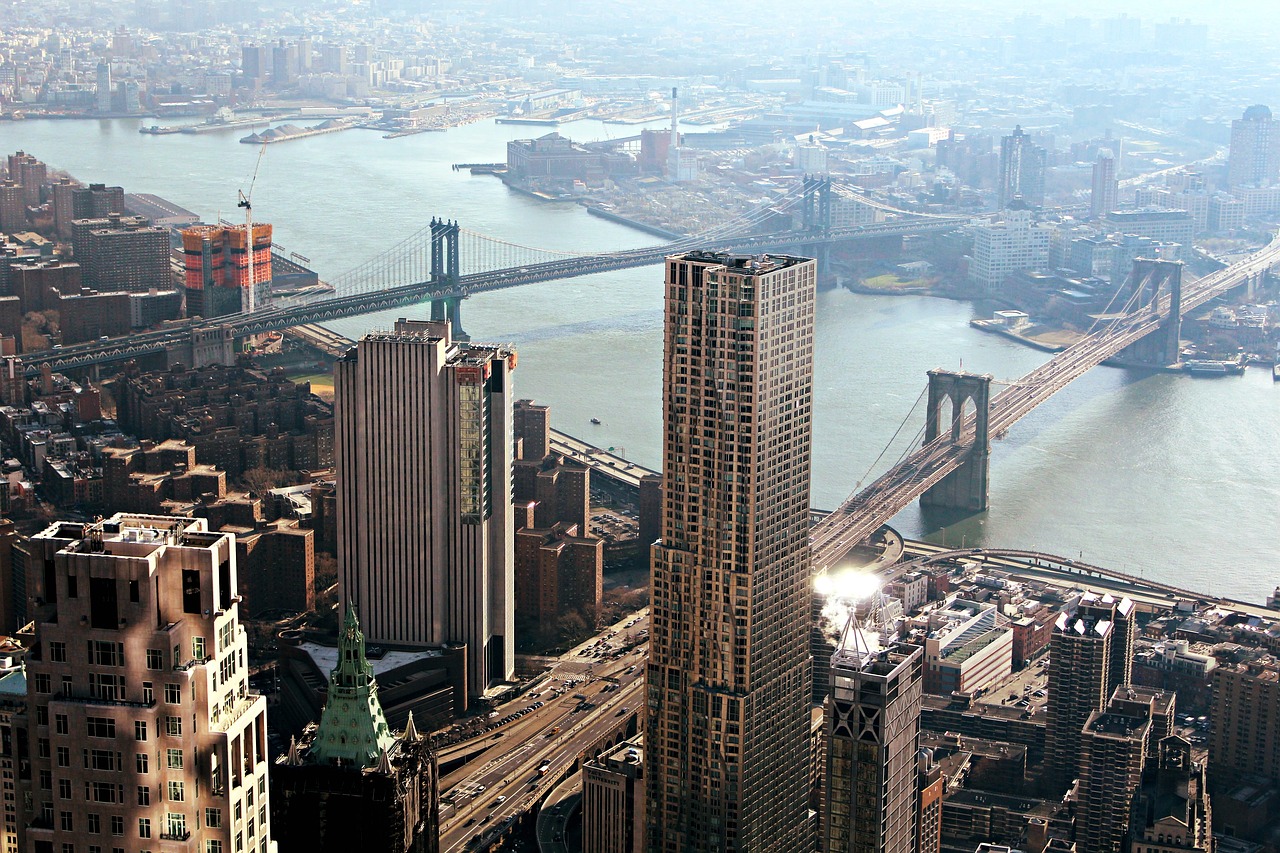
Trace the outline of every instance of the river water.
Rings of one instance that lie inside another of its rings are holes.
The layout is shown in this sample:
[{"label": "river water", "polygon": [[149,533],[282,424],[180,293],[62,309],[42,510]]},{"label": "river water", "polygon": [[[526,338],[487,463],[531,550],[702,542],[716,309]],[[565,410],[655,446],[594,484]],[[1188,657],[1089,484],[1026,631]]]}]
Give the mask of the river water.
[{"label": "river water", "polygon": [[[1223,595],[1260,601],[1280,580],[1275,558],[1280,554],[1280,389],[1263,369],[1242,376],[1208,380],[1099,367],[1018,423],[992,450],[990,511],[946,526],[911,506],[893,521],[903,533],[951,543],[1040,549]],[[322,277],[333,277],[422,228],[433,215],[455,219],[469,229],[523,245],[563,250],[612,250],[652,244],[648,234],[590,216],[576,204],[543,203],[509,191],[496,178],[452,171],[451,163],[503,161],[506,140],[544,133],[544,129],[484,123],[386,141],[373,131],[353,130],[267,147],[253,192],[255,215],[274,224],[277,243],[309,257]],[[813,505],[830,508],[897,459],[924,418],[917,401],[928,369],[959,367],[1013,380],[1047,358],[1044,354],[969,328],[975,305],[925,297],[880,297],[830,290],[820,294],[817,319]],[[552,406],[553,426],[660,468],[661,268],[655,267],[537,285],[474,297],[463,305],[464,326],[475,339],[515,343],[519,349],[518,392]],[[154,192],[211,220],[220,214],[235,220],[236,190],[249,187],[259,149],[237,143],[243,129],[203,135],[142,136],[134,120],[0,122],[0,151],[26,150],[85,181],[119,183],[129,192]],[[578,121],[559,132],[581,141],[638,132],[633,128]],[[401,311],[337,321],[334,328],[351,337],[390,325]],[[906,417],[898,444],[881,453]]]}]

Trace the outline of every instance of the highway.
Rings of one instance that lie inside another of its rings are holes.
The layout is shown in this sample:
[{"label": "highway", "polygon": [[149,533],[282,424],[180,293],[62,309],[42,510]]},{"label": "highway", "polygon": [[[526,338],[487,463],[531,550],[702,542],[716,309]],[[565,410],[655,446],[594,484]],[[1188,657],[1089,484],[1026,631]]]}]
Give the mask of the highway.
[{"label": "highway", "polygon": [[438,762],[443,765],[466,753],[468,762],[441,777],[441,852],[485,850],[522,814],[531,810],[578,762],[580,756],[638,712],[643,701],[646,643],[624,652],[620,648],[629,632],[638,639],[648,620],[644,614],[627,620],[600,636],[609,638],[609,649],[594,644],[603,641],[597,636],[566,654],[532,690],[496,711],[499,720],[516,713],[521,715],[492,732],[438,750]]}]

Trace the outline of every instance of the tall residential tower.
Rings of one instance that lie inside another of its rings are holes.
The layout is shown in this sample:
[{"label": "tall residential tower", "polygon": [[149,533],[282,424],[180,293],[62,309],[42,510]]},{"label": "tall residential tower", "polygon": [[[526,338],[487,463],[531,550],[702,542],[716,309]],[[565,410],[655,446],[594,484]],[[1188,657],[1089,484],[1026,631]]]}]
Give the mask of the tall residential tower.
[{"label": "tall residential tower", "polygon": [[692,251],[666,260],[664,372],[664,484],[662,538],[652,549],[652,636],[648,671],[646,743],[646,821],[651,852],[807,850],[811,842],[807,811],[810,713],[809,613],[811,590],[808,536],[814,316],[816,265],[812,260],[781,256],[748,257]]},{"label": "tall residential tower", "polygon": [[509,348],[452,341],[448,322],[398,320],[394,331],[369,333],[335,366],[335,458],[339,488],[337,526],[339,579],[344,597],[357,605],[369,642],[427,646],[454,643],[467,644],[469,692],[479,694],[492,682],[510,678],[514,665],[514,614],[512,471],[513,444],[511,375],[517,355]]}]

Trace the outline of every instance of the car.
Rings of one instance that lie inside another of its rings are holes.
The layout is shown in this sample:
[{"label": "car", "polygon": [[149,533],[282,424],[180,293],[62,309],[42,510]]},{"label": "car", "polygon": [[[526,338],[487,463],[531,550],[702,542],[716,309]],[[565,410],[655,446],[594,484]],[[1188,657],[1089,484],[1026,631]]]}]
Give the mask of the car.
[{"label": "car", "polygon": [[507,799],[506,795],[500,795],[494,800],[493,804],[495,807],[501,805]]},{"label": "car", "polygon": [[469,827],[475,824],[478,820],[474,817],[470,817],[464,824],[464,827]]}]

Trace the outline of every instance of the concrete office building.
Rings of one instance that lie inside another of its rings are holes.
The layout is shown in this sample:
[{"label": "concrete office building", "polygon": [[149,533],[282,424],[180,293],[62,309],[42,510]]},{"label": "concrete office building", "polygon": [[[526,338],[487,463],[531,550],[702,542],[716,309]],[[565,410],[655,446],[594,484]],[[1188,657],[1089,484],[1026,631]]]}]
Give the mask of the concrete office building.
[{"label": "concrete office building", "polygon": [[644,849],[645,815],[644,782],[644,758],[641,736],[619,744],[611,750],[584,763],[582,773],[583,783],[582,814],[583,828],[582,853],[641,853]]},{"label": "concrete office building", "polygon": [[1100,150],[1093,166],[1090,202],[1090,217],[1097,220],[1107,212],[1116,208],[1118,203],[1118,182],[1116,172],[1116,163],[1114,155],[1109,149]]},{"label": "concrete office building", "polygon": [[1245,110],[1242,118],[1232,121],[1227,176],[1228,187],[1248,186],[1263,187],[1271,185],[1280,177],[1280,131],[1270,109],[1264,105],[1253,105]]},{"label": "concrete office building", "polygon": [[171,848],[176,841],[195,851],[268,853],[270,836],[265,699],[248,691],[247,637],[239,622],[235,553],[232,535],[209,532],[203,519],[119,514],[92,524],[56,523],[29,540],[39,568],[26,580],[35,605],[35,639],[27,661],[28,700],[26,716],[31,768],[19,781],[20,801],[31,804],[19,822],[21,847],[26,853],[102,847],[137,852]]},{"label": "concrete office building", "polygon": [[1192,214],[1184,210],[1155,208],[1148,207],[1135,210],[1107,211],[1103,217],[1102,224],[1108,231],[1128,235],[1134,235],[1168,243],[1177,243],[1181,248],[1172,260],[1190,260],[1192,244],[1196,226]]},{"label": "concrete office building", "polygon": [[648,669],[646,803],[649,850],[657,852],[802,850],[813,844],[807,811],[810,722],[809,616],[811,597],[808,533],[816,262],[802,258],[690,252],[666,260],[663,404],[664,416],[664,482],[662,538],[652,549],[652,634]]},{"label": "concrete office building", "polygon": [[1030,206],[1042,206],[1044,202],[1044,190],[1048,155],[1044,148],[1035,144],[1019,125],[1012,134],[1002,137],[998,183],[998,209],[1003,210],[1018,196]]},{"label": "concrete office building", "polygon": [[337,504],[338,573],[343,597],[358,606],[370,642],[419,645],[467,644],[470,692],[480,694],[493,682],[510,679],[514,666],[514,520],[511,479],[513,438],[511,377],[517,354],[509,348],[452,341],[448,322],[397,321],[394,331],[369,333],[335,367],[335,459],[339,492]]},{"label": "concrete office building", "polygon": [[[832,684],[828,710],[825,836],[822,849],[827,853],[910,853],[916,850],[921,799],[917,770],[922,684],[922,649],[901,643],[879,650],[875,641],[866,639],[857,625],[852,623],[832,661]],[[940,818],[940,809],[930,813],[932,835],[936,833],[935,818]]]},{"label": "concrete office building", "polygon": [[929,630],[924,643],[924,688],[926,692],[945,695],[955,692],[975,692],[989,688],[1007,678],[1013,672],[1013,631],[995,604],[976,602],[953,597],[934,613],[930,613]]},{"label": "concrete office building", "polygon": [[997,292],[1008,276],[1017,271],[1043,269],[1048,265],[1053,232],[1053,226],[1034,222],[1032,213],[1023,202],[1014,202],[1012,207],[1005,212],[1001,220],[987,225],[977,226],[974,231],[973,261],[969,269],[969,279],[988,292]]},{"label": "concrete office building", "polygon": [[1048,796],[1058,796],[1069,789],[1080,768],[1080,740],[1083,727],[1092,713],[1103,710],[1114,689],[1129,680],[1134,635],[1133,602],[1126,598],[1117,602],[1112,596],[1086,593],[1076,605],[1058,615],[1050,640],[1043,782]]}]

